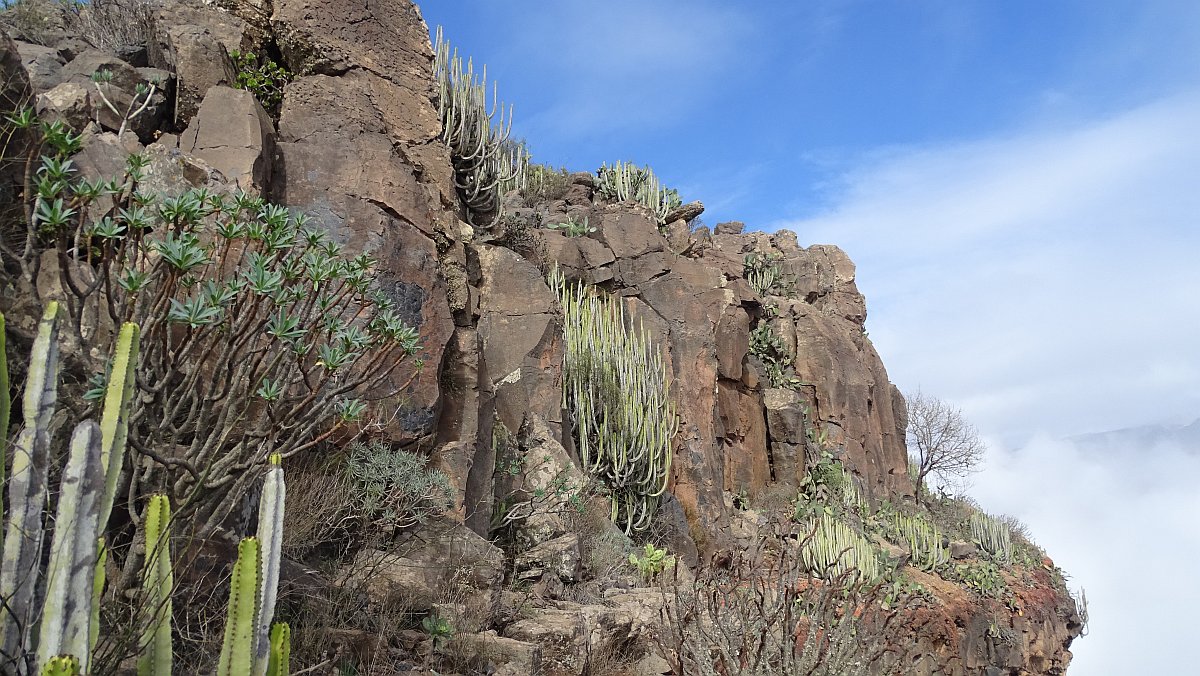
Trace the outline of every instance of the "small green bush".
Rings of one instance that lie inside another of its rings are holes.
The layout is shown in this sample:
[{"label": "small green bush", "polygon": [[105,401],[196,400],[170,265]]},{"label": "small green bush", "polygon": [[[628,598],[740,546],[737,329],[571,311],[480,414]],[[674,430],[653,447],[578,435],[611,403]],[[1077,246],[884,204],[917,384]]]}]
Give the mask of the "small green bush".
[{"label": "small green bush", "polygon": [[416,525],[453,507],[454,492],[446,475],[442,471],[428,469],[424,458],[405,451],[393,449],[381,441],[374,440],[368,443],[355,442],[350,445],[347,468],[353,494],[361,499],[361,507],[364,519],[376,525],[384,534]]},{"label": "small green bush", "polygon": [[576,222],[573,217],[568,216],[565,222],[545,226],[550,229],[557,230],[569,237],[580,237],[595,232],[596,228],[589,225],[587,216],[584,216],[582,222]]},{"label": "small green bush", "polygon": [[675,556],[667,554],[666,548],[657,548],[651,543],[646,543],[641,555],[635,553],[629,555],[629,562],[634,566],[645,581],[649,582],[658,576],[666,569],[675,565]]},{"label": "small green bush", "polygon": [[765,370],[765,376],[770,387],[796,389],[804,382],[794,374],[794,356],[788,348],[767,322],[761,322],[750,334],[749,353],[758,358]]},{"label": "small green bush", "polygon": [[293,74],[269,58],[259,56],[251,52],[233,51],[230,55],[237,70],[235,88],[250,91],[269,113],[276,116],[282,103],[284,87],[294,78]]}]

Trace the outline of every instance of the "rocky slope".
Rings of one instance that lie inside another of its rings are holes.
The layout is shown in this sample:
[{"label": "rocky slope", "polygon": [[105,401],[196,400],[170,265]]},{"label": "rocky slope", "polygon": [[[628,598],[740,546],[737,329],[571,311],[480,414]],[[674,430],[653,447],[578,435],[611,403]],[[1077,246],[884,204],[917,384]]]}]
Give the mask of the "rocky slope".
[{"label": "rocky slope", "polygon": [[[529,200],[510,194],[505,221],[486,231],[466,224],[455,192],[450,154],[440,140],[428,28],[410,0],[371,5],[280,0],[227,0],[217,5],[168,3],[156,9],[151,44],[120,59],[69,35],[43,45],[0,37],[5,99],[32,98],[40,113],[88,130],[78,165],[85,174],[104,176],[122,166],[127,152],[145,152],[150,183],[169,194],[195,187],[251,190],[309,215],[351,251],[376,255],[383,287],[421,333],[423,370],[396,374],[396,383],[414,377],[402,395],[374,404],[373,434],[425,453],[450,476],[458,492],[456,537],[471,544],[471,561],[492,561],[472,584],[489,590],[500,588],[499,550],[485,543],[498,496],[496,425],[524,434],[565,470],[571,463],[561,404],[562,323],[544,274],[552,265],[619,296],[626,310],[664,350],[681,416],[668,499],[662,507],[663,538],[693,567],[752,538],[756,520],[741,508],[796,489],[822,448],[835,448],[869,500],[904,504],[913,498],[906,467],[904,403],[865,332],[866,302],[855,286],[855,265],[836,246],[799,246],[794,233],[748,233],[734,223],[693,231],[681,219],[660,230],[649,213],[630,203],[609,203],[598,194],[591,174],[572,174],[554,199]],[[906,624],[923,655],[910,674],[1062,674],[1079,628],[1073,604],[1047,572],[1009,581],[1019,600],[1010,607],[984,600],[935,576],[913,571],[936,598]],[[551,673],[582,673],[580,654],[605,642],[643,640],[655,630],[657,592],[611,591],[602,605],[548,600],[539,612],[476,639],[528,673],[539,662]],[[568,524],[551,522],[524,542],[527,579],[570,583],[580,543]],[[232,87],[237,73],[229,53],[240,50],[274,54],[297,76],[286,88],[275,120],[250,93]],[[128,99],[137,83],[159,82],[153,103],[121,139],[89,84],[92,71],[113,70],[115,87]],[[411,589],[435,584],[405,575],[406,567],[438,568],[457,546],[448,544],[390,559],[379,551],[374,584]],[[768,325],[794,359],[795,387],[770,387],[766,363],[750,352],[752,329]],[[747,281],[745,256],[772,255],[788,284],[779,294],[763,297]],[[537,227],[569,219],[589,222],[597,231],[581,238]],[[519,237],[532,231],[545,245],[516,246]],[[662,662],[648,661],[642,673],[664,673]],[[554,556],[575,562],[555,574]]]}]

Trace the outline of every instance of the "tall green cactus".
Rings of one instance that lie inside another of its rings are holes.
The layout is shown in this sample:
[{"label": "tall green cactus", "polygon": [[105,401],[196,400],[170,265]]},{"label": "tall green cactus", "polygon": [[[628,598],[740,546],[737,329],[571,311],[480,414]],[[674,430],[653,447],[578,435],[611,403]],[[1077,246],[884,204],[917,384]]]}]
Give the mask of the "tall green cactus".
[{"label": "tall green cactus", "polygon": [[240,544],[231,582],[230,601],[223,644],[218,669],[218,676],[285,676],[288,672],[288,657],[290,653],[290,628],[281,623],[271,626],[278,589],[286,489],[280,454],[270,456],[261,499],[257,537],[245,538]]},{"label": "tall green cactus", "polygon": [[911,564],[926,570],[935,570],[950,562],[950,551],[944,546],[942,534],[937,527],[922,516],[911,516],[896,513],[891,526],[892,534],[909,547]]},{"label": "tall green cactus", "polygon": [[977,511],[971,514],[969,522],[973,539],[978,545],[998,562],[1006,564],[1012,562],[1012,545],[1009,527],[1000,519]]},{"label": "tall green cactus", "polygon": [[118,481],[126,450],[130,409],[134,391],[140,335],[138,324],[126,322],[120,329],[111,372],[109,376],[101,420],[101,465],[105,478],[103,499],[100,504],[99,519],[100,529],[106,528],[114,500]]},{"label": "tall green cactus", "polygon": [[[22,660],[29,652],[36,631],[36,665],[53,673],[89,672],[91,649],[98,636],[98,605],[104,582],[104,562],[108,553],[101,535],[111,507],[123,458],[137,347],[137,327],[129,323],[122,328],[101,425],[84,420],[73,431],[67,462],[62,473],[53,537],[46,568],[41,570],[50,447],[50,423],[57,399],[59,303],[51,302],[46,307],[35,338],[23,400],[24,426],[14,447],[9,488],[9,507],[0,590],[3,601],[3,651]],[[35,604],[36,589],[42,588],[43,598]]]},{"label": "tall green cactus", "polygon": [[681,201],[676,191],[662,186],[650,167],[639,168],[631,162],[617,161],[611,168],[605,163],[598,171],[597,189],[608,198],[620,201],[631,201],[644,205],[653,212],[659,225],[665,225],[665,219],[670,212],[681,205]]},{"label": "tall green cactus", "polygon": [[14,445],[8,482],[9,516],[4,544],[2,569],[0,573],[0,595],[2,599],[3,655],[22,656],[36,615],[33,604],[43,541],[43,514],[47,501],[46,479],[50,441],[49,425],[57,401],[59,304],[50,301],[39,324],[31,355],[23,402],[24,426]]},{"label": "tall green cactus", "polygon": [[173,572],[170,554],[171,524],[171,512],[169,498],[162,494],[150,497],[145,521],[146,555],[143,571],[143,606],[142,635],[139,645],[143,648],[137,663],[137,676],[170,676],[172,668],[172,640],[171,631]]},{"label": "tall green cactus", "polygon": [[218,666],[218,676],[246,676],[251,673],[255,633],[256,605],[258,594],[259,555],[259,541],[253,537],[242,539],[238,547],[238,556],[233,568],[226,625]]},{"label": "tall green cactus", "polygon": [[104,476],[100,466],[100,429],[94,422],[84,421],[76,427],[71,441],[69,458],[60,483],[60,492],[49,564],[46,570],[47,580],[37,647],[37,664],[48,664],[53,657],[60,655],[73,655],[79,659],[81,671],[87,672],[89,668],[93,588],[97,550],[98,522],[98,502],[102,494]]},{"label": "tall green cactus", "polygon": [[612,518],[628,532],[647,528],[669,479],[673,440],[678,424],[675,405],[670,396],[667,374],[660,352],[643,329],[627,326],[625,316],[617,300],[600,295],[584,285],[568,284],[563,274],[556,269],[549,280],[563,308],[566,351],[564,362],[563,405],[570,414],[574,437],[583,467],[601,479],[610,490]]}]

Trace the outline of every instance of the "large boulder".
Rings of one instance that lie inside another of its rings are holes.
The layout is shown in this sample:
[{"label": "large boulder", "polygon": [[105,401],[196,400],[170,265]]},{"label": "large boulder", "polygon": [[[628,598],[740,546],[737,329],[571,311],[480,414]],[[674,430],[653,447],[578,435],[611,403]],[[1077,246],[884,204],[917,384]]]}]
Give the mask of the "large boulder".
[{"label": "large boulder", "polygon": [[182,151],[203,160],[223,174],[227,180],[248,192],[260,192],[269,184],[271,164],[274,148],[274,128],[271,119],[251,92],[218,86],[208,89],[198,112],[180,138],[179,146]]}]

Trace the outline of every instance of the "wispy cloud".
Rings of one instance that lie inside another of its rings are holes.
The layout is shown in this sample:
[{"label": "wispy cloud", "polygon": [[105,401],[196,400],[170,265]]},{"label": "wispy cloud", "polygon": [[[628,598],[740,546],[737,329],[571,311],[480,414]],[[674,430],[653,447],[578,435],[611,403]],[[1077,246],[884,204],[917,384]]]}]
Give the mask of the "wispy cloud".
[{"label": "wispy cloud", "polygon": [[859,284],[869,300],[871,333],[899,384],[956,400],[985,428],[1017,440],[1041,429],[1064,435],[1163,420],[1188,421],[1200,411],[1200,355],[1194,348],[1200,325],[1195,299],[1200,295],[1200,268],[1194,260],[1200,244],[1200,195],[1194,180],[1200,173],[1200,138],[1192,132],[1200,122],[1200,96],[1191,94],[1165,99],[1111,118],[1063,129],[928,148],[893,148],[868,157],[830,190],[828,210],[816,217],[777,224],[797,230],[806,241],[838,243],[859,265]]}]

